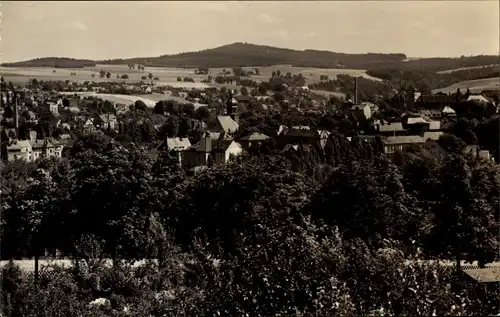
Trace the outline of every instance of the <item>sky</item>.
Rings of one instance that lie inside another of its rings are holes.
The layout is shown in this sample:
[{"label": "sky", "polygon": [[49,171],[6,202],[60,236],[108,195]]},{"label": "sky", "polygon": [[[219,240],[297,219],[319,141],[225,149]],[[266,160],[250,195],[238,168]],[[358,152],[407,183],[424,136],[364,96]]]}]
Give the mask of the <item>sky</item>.
[{"label": "sky", "polygon": [[499,0],[484,1],[468,1],[301,1],[224,1],[176,2],[172,1],[54,2],[0,2],[1,22],[1,33],[0,62],[20,61],[40,57],[61,57],[82,58],[98,60],[115,58],[148,57],[206,49],[237,42],[242,42],[296,49],[314,49],[348,53],[403,53],[410,57],[453,57],[484,54],[494,55],[499,53]]}]

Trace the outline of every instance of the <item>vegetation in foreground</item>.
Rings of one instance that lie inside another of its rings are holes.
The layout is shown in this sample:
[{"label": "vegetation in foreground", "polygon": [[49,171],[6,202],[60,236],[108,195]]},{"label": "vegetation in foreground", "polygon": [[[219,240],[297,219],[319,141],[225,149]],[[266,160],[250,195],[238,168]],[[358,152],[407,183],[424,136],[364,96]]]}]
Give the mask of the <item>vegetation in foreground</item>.
[{"label": "vegetation in foreground", "polygon": [[[332,136],[326,152],[302,153],[287,158],[274,151],[271,142],[233,164],[212,168],[188,180],[168,153],[153,155],[140,146],[92,135],[81,139],[70,158],[59,161],[41,161],[32,173],[18,161],[19,178],[2,200],[2,258],[39,255],[45,250],[58,250],[68,257],[87,261],[69,270],[56,268],[49,274],[43,271],[37,281],[10,265],[2,271],[2,312],[8,316],[183,316],[368,315],[490,315],[498,310],[498,293],[480,293],[474,285],[452,271],[428,264],[418,264],[410,260],[435,258],[476,261],[483,265],[498,257],[498,191],[500,186],[498,167],[489,162],[468,162],[450,142],[399,153],[395,165],[368,143],[348,142],[341,136]],[[143,258],[157,260],[135,270],[129,266],[131,261]],[[109,269],[98,263],[104,258],[112,258],[115,264]]]}]

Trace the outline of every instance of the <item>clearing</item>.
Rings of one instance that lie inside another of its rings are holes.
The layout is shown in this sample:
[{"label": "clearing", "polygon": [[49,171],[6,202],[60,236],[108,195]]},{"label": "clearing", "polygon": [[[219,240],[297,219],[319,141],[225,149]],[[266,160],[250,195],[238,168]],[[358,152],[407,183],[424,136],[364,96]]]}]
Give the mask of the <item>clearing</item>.
[{"label": "clearing", "polygon": [[500,90],[500,77],[497,78],[489,78],[473,80],[459,82],[447,87],[433,90],[433,93],[441,92],[446,93],[454,93],[458,88],[462,91],[469,89],[471,93],[479,93],[484,90]]},{"label": "clearing", "polygon": [[436,72],[439,74],[446,74],[464,70],[481,68],[496,67],[500,66],[500,64],[491,64],[489,65],[483,65],[479,66],[465,67],[453,69],[445,70]]},{"label": "clearing", "polygon": [[[86,68],[76,68],[72,69],[58,68],[55,73],[53,68],[44,68],[0,67],[0,75],[3,76],[6,82],[11,81],[16,84],[25,83],[30,79],[35,78],[39,80],[68,80],[82,82],[86,81],[107,82],[137,82],[141,81],[141,77],[152,73],[154,77],[158,77],[157,84],[164,85],[169,85],[173,87],[198,88],[200,89],[212,86],[221,86],[216,84],[204,84],[200,82],[208,76],[195,74],[194,69],[167,68],[159,67],[145,67],[145,71],[133,70],[129,69],[127,65],[97,65],[96,67]],[[251,79],[257,82],[266,81],[271,77],[272,73],[279,70],[283,74],[289,72],[293,74],[301,73],[306,79],[306,84],[310,84],[316,82],[320,82],[320,75],[325,75],[334,80],[338,75],[343,74],[353,76],[359,76],[376,81],[381,81],[381,79],[369,76],[365,70],[349,69],[323,69],[315,68],[295,67],[288,65],[276,65],[266,67],[245,67],[244,70],[251,70],[254,68],[259,68],[260,75],[251,76]],[[194,79],[196,83],[182,82],[177,82],[177,77],[190,77]],[[111,73],[111,78],[99,78],[99,70],[103,70]],[[224,69],[222,68],[212,68],[209,73],[214,77]],[[121,76],[126,73],[130,79],[116,79],[117,75]],[[75,76],[70,74],[75,72]],[[94,78],[91,74],[95,74]]]}]

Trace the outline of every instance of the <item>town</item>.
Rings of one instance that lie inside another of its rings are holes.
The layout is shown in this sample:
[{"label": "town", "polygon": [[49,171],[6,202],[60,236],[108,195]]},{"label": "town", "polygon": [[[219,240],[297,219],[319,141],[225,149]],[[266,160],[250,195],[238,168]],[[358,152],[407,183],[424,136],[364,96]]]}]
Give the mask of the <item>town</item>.
[{"label": "town", "polygon": [[314,2],[139,2],[77,2],[3,3],[2,58],[0,69],[0,281],[0,316],[81,316],[98,317],[150,316],[500,316],[500,82],[497,46],[487,44],[498,40],[498,2]]},{"label": "town", "polygon": [[[40,82],[35,78],[25,87],[15,87],[11,83],[2,85],[2,150],[7,161],[23,160],[33,162],[40,158],[70,156],[72,145],[79,137],[89,134],[100,134],[120,139],[133,134],[135,129],[141,131],[141,141],[148,143],[148,148],[172,153],[190,176],[208,166],[224,164],[230,160],[270,142],[282,153],[297,151],[299,146],[305,151],[324,150],[328,143],[330,134],[340,132],[350,141],[354,139],[371,142],[377,138],[380,152],[391,155],[406,148],[455,136],[465,142],[464,150],[474,158],[498,161],[498,147],[477,137],[470,122],[470,111],[483,115],[475,120],[488,119],[499,113],[499,92],[490,91],[474,94],[458,91],[452,94],[423,94],[404,84],[387,99],[376,95],[361,101],[358,96],[358,80],[354,76],[352,98],[344,100],[333,97],[329,98],[312,93],[309,87],[290,80],[291,74],[279,75],[257,85],[249,79],[250,87],[242,86],[240,90],[223,88],[193,89],[168,87],[142,83],[137,84],[85,82]],[[140,99],[130,104],[113,102],[99,98],[99,94],[115,94],[121,92],[136,94],[154,94],[161,99],[153,107],[149,107]],[[276,124],[263,124],[262,118],[264,122],[274,119]],[[97,93],[89,96],[81,94],[89,91]],[[234,75],[238,84],[242,80]]]}]

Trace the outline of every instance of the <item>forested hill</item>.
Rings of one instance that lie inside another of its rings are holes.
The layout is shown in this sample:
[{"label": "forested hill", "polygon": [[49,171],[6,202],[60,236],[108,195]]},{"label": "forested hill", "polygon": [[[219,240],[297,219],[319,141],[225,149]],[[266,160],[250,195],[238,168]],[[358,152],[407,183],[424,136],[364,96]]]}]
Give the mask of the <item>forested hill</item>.
[{"label": "forested hill", "polygon": [[46,57],[44,58],[39,58],[26,61],[17,62],[11,63],[4,63],[0,66],[7,67],[39,67],[62,68],[74,68],[95,67],[97,62],[90,60],[80,59],[76,59],[61,57]]},{"label": "forested hill", "polygon": [[266,66],[284,64],[302,67],[345,68],[357,68],[361,69],[370,68],[375,65],[385,64],[392,65],[400,62],[407,57],[403,54],[352,54],[336,53],[327,51],[309,50],[300,51],[275,47],[242,43],[235,43],[211,49],[204,50],[196,52],[190,52],[171,55],[166,55],[154,58],[142,58],[109,60],[100,62],[106,64],[113,64],[134,63],[153,66],[190,67],[205,67],[209,68],[220,67],[237,67]]},{"label": "forested hill", "polygon": [[401,53],[387,54],[372,53],[362,54],[349,54],[307,49],[303,51],[244,43],[235,43],[214,48],[199,51],[145,58],[117,59],[101,61],[82,60],[66,58],[41,58],[22,62],[1,64],[2,66],[21,67],[64,67],[68,68],[91,67],[97,64],[141,64],[147,66],[196,68],[201,67],[205,68],[228,67],[250,67],[286,64],[301,67],[342,68],[379,70],[384,69],[393,69],[416,70],[430,72],[467,67],[498,64],[499,60],[498,56],[490,56],[486,55],[456,58],[427,58],[412,60],[408,60],[406,55]]}]

